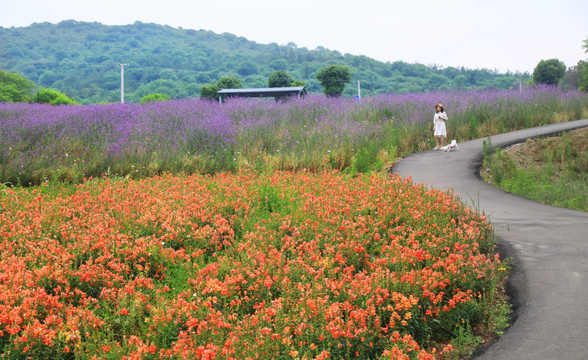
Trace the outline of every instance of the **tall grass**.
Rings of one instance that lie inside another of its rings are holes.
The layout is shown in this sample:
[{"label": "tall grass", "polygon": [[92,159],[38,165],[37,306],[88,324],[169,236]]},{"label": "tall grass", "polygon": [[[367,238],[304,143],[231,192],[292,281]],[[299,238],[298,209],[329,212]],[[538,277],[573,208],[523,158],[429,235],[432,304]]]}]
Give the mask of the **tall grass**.
[{"label": "tall grass", "polygon": [[208,173],[246,169],[269,170],[334,169],[355,172],[379,171],[402,155],[426,149],[433,145],[432,126],[433,105],[442,102],[449,116],[448,138],[462,141],[528,127],[578,119],[587,115],[588,96],[575,92],[565,92],[549,86],[517,90],[494,90],[463,92],[438,92],[423,94],[381,95],[365,99],[360,102],[344,98],[336,99],[314,96],[282,102],[239,99],[233,99],[224,104],[194,99],[144,104],[123,104],[55,107],[35,104],[0,104],[0,182],[25,185],[54,181],[77,183],[88,177],[110,176],[147,177],[167,171],[174,173]]}]

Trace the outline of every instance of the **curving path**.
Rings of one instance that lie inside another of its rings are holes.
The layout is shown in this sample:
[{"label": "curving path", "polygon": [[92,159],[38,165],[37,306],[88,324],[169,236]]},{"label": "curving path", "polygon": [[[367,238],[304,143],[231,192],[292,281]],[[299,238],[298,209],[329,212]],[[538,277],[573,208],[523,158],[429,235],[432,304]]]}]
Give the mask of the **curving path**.
[{"label": "curving path", "polygon": [[[503,336],[475,358],[485,359],[588,359],[588,213],[549,206],[508,193],[483,182],[476,173],[482,160],[483,138],[459,144],[458,152],[428,151],[408,156],[395,164],[390,172],[406,177],[411,176],[414,182],[425,183],[431,187],[443,190],[452,188],[462,201],[488,216],[498,238],[499,250],[503,258],[512,257],[515,270],[510,276],[509,287],[513,296],[516,320]],[[493,136],[491,140],[493,146],[505,147],[532,137],[547,135],[588,126],[588,119],[550,125]]]}]

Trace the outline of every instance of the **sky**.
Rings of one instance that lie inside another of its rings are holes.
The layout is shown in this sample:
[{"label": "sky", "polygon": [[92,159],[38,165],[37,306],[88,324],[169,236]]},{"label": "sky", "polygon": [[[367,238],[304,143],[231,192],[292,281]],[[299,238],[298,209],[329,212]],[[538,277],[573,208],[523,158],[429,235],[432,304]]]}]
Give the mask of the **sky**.
[{"label": "sky", "polygon": [[233,0],[212,1],[192,0],[0,0],[0,27],[25,27],[36,22],[58,23],[63,20],[97,22],[107,25],[127,25],[137,21],[171,26],[175,28],[209,30],[219,34],[230,33],[263,44],[276,43],[280,45],[291,43],[313,50],[319,46],[345,54],[362,55],[384,62],[401,61],[441,67],[463,67],[471,69],[488,69],[500,72],[532,72],[539,61],[556,58],[564,62],[569,67],[588,59],[588,55],[582,47],[583,41],[588,39],[588,1],[584,0],[436,0]]}]

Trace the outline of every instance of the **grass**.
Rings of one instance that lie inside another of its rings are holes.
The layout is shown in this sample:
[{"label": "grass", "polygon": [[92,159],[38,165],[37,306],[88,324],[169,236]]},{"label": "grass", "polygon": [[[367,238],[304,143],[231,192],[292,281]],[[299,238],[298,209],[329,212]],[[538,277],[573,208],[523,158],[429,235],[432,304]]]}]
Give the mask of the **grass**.
[{"label": "grass", "polygon": [[488,182],[507,191],[547,204],[579,210],[588,211],[588,129],[580,129],[554,137],[531,139],[524,143],[505,150],[498,149],[492,154],[486,152],[483,166],[482,177]]}]

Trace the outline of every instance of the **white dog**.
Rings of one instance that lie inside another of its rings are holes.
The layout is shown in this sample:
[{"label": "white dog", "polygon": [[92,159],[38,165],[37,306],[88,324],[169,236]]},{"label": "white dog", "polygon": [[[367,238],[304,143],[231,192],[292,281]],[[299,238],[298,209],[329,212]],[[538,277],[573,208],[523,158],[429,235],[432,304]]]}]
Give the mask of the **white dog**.
[{"label": "white dog", "polygon": [[452,140],[452,141],[450,144],[443,147],[441,149],[446,152],[451,151],[456,151],[459,149],[457,144],[456,140]]}]

